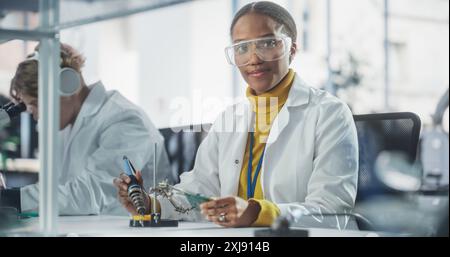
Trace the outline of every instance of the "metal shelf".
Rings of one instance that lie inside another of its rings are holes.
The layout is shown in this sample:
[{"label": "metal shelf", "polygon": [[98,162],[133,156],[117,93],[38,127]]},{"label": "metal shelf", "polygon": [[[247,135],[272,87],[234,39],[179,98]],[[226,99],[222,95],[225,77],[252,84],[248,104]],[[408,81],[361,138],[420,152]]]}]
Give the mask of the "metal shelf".
[{"label": "metal shelf", "polygon": [[[15,39],[28,40],[38,40],[43,37],[49,38],[53,37],[62,30],[78,26],[81,26],[97,22],[119,18],[180,4],[195,1],[193,0],[129,0],[125,1],[121,0],[59,0],[59,22],[53,26],[43,29],[36,25],[24,24],[21,20],[7,24],[0,23],[0,41],[7,41]],[[16,1],[4,1],[0,2],[0,12],[6,17],[10,14],[19,13],[24,13],[32,17],[37,17],[40,23],[39,10],[39,1],[33,0],[20,0]]]}]

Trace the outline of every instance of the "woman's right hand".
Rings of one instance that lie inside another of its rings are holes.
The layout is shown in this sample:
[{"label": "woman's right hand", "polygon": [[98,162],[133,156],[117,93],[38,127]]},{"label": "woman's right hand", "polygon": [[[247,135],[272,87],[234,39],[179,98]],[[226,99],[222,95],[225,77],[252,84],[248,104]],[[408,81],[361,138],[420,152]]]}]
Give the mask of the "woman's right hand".
[{"label": "woman's right hand", "polygon": [[[129,184],[131,180],[125,173],[121,173],[119,177],[120,178],[114,178],[113,182],[115,187],[118,189],[118,194],[117,192],[118,199],[122,205],[127,211],[133,215],[138,215],[138,214],[135,207],[131,201],[128,196],[128,184]],[[142,175],[140,171],[137,171],[135,176],[138,182],[141,186],[142,188],[143,182]],[[146,210],[150,210],[150,201],[149,196],[145,193],[144,193],[146,198],[145,199]]]}]

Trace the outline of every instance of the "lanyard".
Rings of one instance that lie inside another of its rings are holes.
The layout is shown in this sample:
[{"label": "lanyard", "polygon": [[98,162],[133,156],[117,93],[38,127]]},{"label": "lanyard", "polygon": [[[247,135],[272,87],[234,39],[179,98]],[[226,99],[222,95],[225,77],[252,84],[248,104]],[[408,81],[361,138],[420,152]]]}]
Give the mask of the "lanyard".
[{"label": "lanyard", "polygon": [[253,198],[254,196],[256,185],[257,180],[261,167],[264,155],[265,149],[265,145],[262,154],[257,166],[254,177],[251,176],[252,172],[253,151],[254,139],[254,132],[249,132],[250,134],[250,144],[249,157],[247,175],[247,199]]}]

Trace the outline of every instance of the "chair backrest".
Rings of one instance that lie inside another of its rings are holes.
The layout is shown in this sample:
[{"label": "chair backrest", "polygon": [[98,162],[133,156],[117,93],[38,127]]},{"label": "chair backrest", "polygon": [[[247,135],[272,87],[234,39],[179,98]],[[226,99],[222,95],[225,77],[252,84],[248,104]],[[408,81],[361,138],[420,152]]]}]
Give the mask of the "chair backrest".
[{"label": "chair backrest", "polygon": [[358,135],[359,153],[359,172],[357,202],[365,200],[376,195],[388,193],[393,191],[388,189],[377,177],[374,170],[375,161],[378,155],[381,151],[399,151],[407,155],[411,162],[417,159],[417,151],[421,126],[420,118],[416,114],[409,112],[401,112],[397,113],[383,113],[359,115],[353,115]]},{"label": "chair backrest", "polygon": [[179,182],[179,175],[184,172],[192,170],[198,148],[208,132],[211,125],[209,124],[203,124],[199,125],[184,126],[169,128],[164,128],[159,130],[165,140],[165,147],[168,155],[172,173],[171,175],[175,182]]}]

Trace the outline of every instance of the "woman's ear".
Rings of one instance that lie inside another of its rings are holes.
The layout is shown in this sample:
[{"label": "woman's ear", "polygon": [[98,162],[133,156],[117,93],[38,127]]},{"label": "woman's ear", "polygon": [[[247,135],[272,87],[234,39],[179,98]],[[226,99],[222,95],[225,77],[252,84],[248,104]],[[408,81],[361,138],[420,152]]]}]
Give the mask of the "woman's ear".
[{"label": "woman's ear", "polygon": [[291,47],[290,52],[289,62],[291,63],[297,52],[297,43],[295,42],[293,42]]}]

